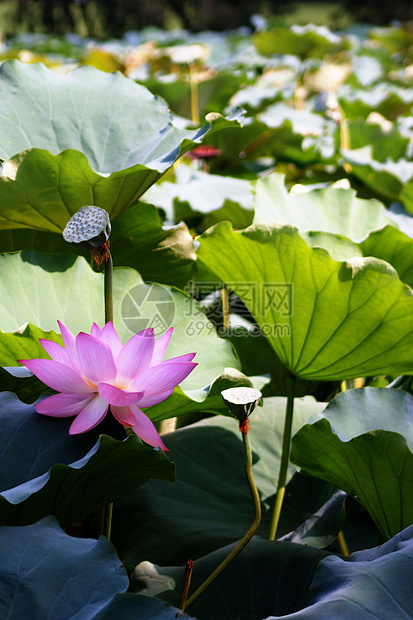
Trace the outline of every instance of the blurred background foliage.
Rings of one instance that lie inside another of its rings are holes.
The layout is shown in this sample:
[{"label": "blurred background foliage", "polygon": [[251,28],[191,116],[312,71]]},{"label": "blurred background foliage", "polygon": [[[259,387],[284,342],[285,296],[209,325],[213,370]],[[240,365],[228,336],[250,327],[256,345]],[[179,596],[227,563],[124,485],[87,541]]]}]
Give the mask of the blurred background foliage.
[{"label": "blurred background foliage", "polygon": [[348,25],[349,21],[384,25],[396,20],[405,22],[413,19],[413,0],[342,0],[338,2],[308,2],[304,0],[265,0],[253,2],[246,0],[138,0],[24,0],[0,0],[0,35],[5,38],[24,32],[43,32],[59,34],[74,33],[99,39],[122,36],[128,30],[138,30],[150,26],[168,29],[185,28],[193,31],[234,29],[249,24],[252,15],[258,13],[275,22],[280,19],[292,23],[323,23],[335,29]]}]

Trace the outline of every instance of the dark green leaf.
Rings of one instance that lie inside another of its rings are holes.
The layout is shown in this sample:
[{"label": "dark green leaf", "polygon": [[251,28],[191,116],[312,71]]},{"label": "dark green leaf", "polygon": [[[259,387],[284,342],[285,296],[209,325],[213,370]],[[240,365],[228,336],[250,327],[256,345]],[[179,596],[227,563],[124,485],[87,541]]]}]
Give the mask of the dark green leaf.
[{"label": "dark green leaf", "polygon": [[[287,614],[306,606],[310,601],[309,590],[317,565],[329,553],[310,547],[288,543],[267,541],[254,537],[243,551],[231,563],[187,611],[201,620],[235,620],[261,620],[272,613]],[[160,567],[144,562],[137,566],[132,575],[134,590],[146,585],[148,595],[152,593],[151,588],[155,586],[155,595],[177,605],[184,568]],[[189,597],[212,572],[226,557],[235,546],[234,544],[219,549],[195,561]]]},{"label": "dark green leaf", "polygon": [[143,445],[137,437],[129,437],[122,442],[102,434],[97,444],[81,459],[69,465],[56,463],[50,468],[49,472],[20,485],[4,491],[0,494],[0,520],[3,525],[24,525],[32,523],[51,513],[57,518],[63,528],[90,514],[97,509],[121,497],[141,485],[155,478],[161,478],[170,482],[174,481],[174,465],[168,460],[163,452]]},{"label": "dark green leaf", "polygon": [[[241,538],[253,522],[253,509],[249,490],[245,476],[245,457],[237,420],[226,417],[213,417],[163,437],[177,468],[177,482],[172,486],[156,481],[126,497],[115,505],[113,539],[125,564],[130,568],[144,559],[159,563],[183,563],[190,557],[194,559],[212,550]],[[263,537],[267,535],[273,505],[279,466],[285,408],[285,398],[270,398],[264,400],[264,407],[257,407],[251,417],[250,439],[254,458],[253,472],[263,507],[263,516],[259,532]],[[296,528],[306,517],[302,516],[309,506],[317,510],[329,496],[315,491],[316,502],[308,501],[306,506],[290,503],[288,517],[282,523],[281,534]],[[322,410],[325,405],[310,398],[296,400],[294,419],[294,431],[300,427],[313,412]],[[298,486],[296,497],[308,497],[302,487]],[[296,470],[289,466],[288,479]]]},{"label": "dark green leaf", "polygon": [[292,440],[291,460],[304,470],[329,482],[358,498],[386,538],[393,536],[413,522],[413,501],[410,489],[413,482],[413,397],[403,391],[384,388],[367,388],[350,390],[339,394],[313,422],[305,425]]},{"label": "dark green leaf", "polygon": [[[398,618],[408,620],[412,617],[413,609],[410,574],[413,557],[412,526],[403,531],[402,541],[398,536],[376,550],[352,554],[350,563],[332,555],[324,559],[320,563],[311,587],[311,592],[314,603],[305,609],[282,617],[288,620],[313,620],[317,618],[341,618],[345,620],[369,620],[373,618]],[[267,620],[278,620],[281,616],[270,616]]]},{"label": "dark green leaf", "polygon": [[73,538],[64,533],[53,518],[47,517],[33,525],[22,527],[0,527],[0,542],[1,554],[0,571],[2,586],[0,600],[0,617],[15,620],[26,618],[48,618],[52,620],[67,620],[77,618],[84,620],[92,620],[101,609],[107,606],[117,592],[125,592],[128,586],[127,575],[109,542],[102,537],[98,540]]}]

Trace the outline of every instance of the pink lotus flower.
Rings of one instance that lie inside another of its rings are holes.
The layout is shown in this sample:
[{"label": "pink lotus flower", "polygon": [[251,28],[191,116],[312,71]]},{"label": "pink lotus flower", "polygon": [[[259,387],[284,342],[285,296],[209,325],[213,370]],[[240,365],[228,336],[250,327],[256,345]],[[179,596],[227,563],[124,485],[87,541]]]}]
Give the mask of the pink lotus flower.
[{"label": "pink lotus flower", "polygon": [[125,427],[130,427],[144,441],[150,445],[166,448],[153,424],[140,408],[158,404],[170,396],[177,385],[187,377],[197,364],[192,362],[195,352],[162,361],[173,331],[172,327],[156,341],[152,327],[134,335],[124,346],[110,321],[101,330],[94,322],[90,335],[82,332],[75,337],[68,328],[58,321],[64,344],[64,348],[53,341],[39,339],[51,359],[18,360],[44,383],[60,393],[49,397],[36,404],[35,408],[38,413],[56,417],[77,416],[69,428],[69,434],[77,434],[91,430],[103,420],[110,405],[113,416]]}]

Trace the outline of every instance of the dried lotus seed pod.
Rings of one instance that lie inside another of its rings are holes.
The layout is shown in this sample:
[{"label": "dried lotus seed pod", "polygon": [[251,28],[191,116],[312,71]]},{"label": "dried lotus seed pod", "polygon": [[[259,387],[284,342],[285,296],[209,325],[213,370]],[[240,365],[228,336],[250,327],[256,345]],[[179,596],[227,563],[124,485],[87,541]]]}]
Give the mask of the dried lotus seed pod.
[{"label": "dried lotus seed pod", "polygon": [[244,422],[253,411],[262,398],[262,395],[260,391],[253,388],[245,387],[237,387],[224,390],[220,393],[224,402],[230,411],[241,423]]},{"label": "dried lotus seed pod", "polygon": [[111,230],[109,214],[103,209],[95,206],[83,206],[71,217],[63,231],[63,238],[69,243],[75,244],[83,248],[93,251],[98,249],[108,242]]}]

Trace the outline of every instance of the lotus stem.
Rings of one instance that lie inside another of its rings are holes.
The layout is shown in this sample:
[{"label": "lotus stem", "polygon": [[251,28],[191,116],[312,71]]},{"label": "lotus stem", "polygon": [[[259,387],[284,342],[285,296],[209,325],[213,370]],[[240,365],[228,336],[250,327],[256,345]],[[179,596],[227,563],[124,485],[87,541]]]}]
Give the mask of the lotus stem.
[{"label": "lotus stem", "polygon": [[337,543],[341,554],[346,557],[349,557],[350,555],[349,551],[344,535],[342,531],[340,531],[337,536]]},{"label": "lotus stem", "polygon": [[[107,250],[104,263],[104,288],[105,310],[105,323],[112,322],[113,324],[113,262],[110,250]],[[110,541],[111,531],[113,507],[113,503],[112,502],[102,507],[100,532]]]},{"label": "lotus stem", "polygon": [[104,287],[105,309],[105,323],[112,322],[113,324],[113,262],[111,254],[109,249],[104,263],[105,267],[104,274]]},{"label": "lotus stem", "polygon": [[288,468],[291,444],[292,427],[294,404],[294,378],[290,378],[288,382],[288,389],[286,410],[283,437],[281,458],[276,497],[268,535],[268,540],[275,540],[280,516],[284,498],[287,473]]},{"label": "lotus stem", "polygon": [[226,331],[228,329],[229,323],[229,302],[228,289],[224,287],[221,290],[222,311],[223,327]]},{"label": "lotus stem", "polygon": [[185,612],[186,603],[191,579],[194,562],[190,558],[187,562],[184,575],[184,580],[182,586],[180,598],[178,608]]},{"label": "lotus stem", "polygon": [[189,67],[190,91],[191,111],[192,122],[195,124],[199,124],[199,115],[198,92],[198,85],[197,70],[195,64],[190,64]]},{"label": "lotus stem", "polygon": [[259,525],[261,518],[261,505],[258,491],[252,473],[252,454],[248,431],[248,420],[239,424],[242,435],[244,447],[245,459],[245,470],[248,483],[254,506],[254,519],[251,526],[243,538],[223,561],[210,575],[187,601],[186,608],[193,604],[198,598],[244,548],[254,535]]}]

